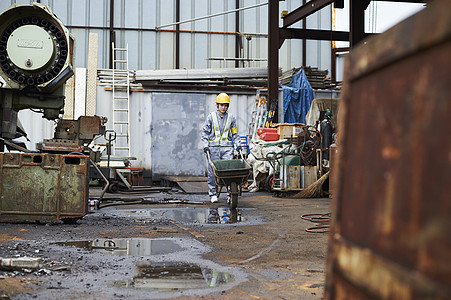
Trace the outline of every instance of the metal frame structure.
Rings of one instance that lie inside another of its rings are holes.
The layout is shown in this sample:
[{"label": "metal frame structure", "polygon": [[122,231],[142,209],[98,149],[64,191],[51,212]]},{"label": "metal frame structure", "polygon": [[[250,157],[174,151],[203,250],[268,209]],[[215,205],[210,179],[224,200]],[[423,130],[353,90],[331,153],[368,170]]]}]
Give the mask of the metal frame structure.
[{"label": "metal frame structure", "polygon": [[[364,12],[372,0],[349,0],[350,6],[350,31],[314,30],[306,28],[305,21],[306,17],[329,5],[334,4],[336,8],[344,8],[344,0],[312,0],[307,2],[303,0],[303,5],[283,16],[283,26],[279,29],[279,0],[269,0],[268,19],[268,91],[269,105],[272,103],[278,103],[278,66],[279,56],[278,51],[286,39],[303,39],[303,62],[305,66],[305,40],[347,41],[350,41],[350,49],[370,34],[364,32]],[[424,0],[381,0],[389,2],[422,3],[427,2]],[[303,28],[299,29],[289,28],[289,26],[303,19]]]}]

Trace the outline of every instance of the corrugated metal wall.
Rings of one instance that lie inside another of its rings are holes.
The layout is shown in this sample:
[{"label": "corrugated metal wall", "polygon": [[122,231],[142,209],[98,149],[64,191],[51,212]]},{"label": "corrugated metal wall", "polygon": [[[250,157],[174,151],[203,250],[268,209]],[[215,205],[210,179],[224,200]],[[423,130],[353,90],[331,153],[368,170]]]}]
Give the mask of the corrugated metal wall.
[{"label": "corrugated metal wall", "polygon": [[[155,31],[155,27],[175,22],[175,0],[115,0],[114,13],[114,27],[133,28],[137,30],[116,30],[116,43],[120,48],[129,43],[130,69],[175,69],[175,26],[161,28],[167,31]],[[182,32],[180,36],[180,68],[198,68],[235,67],[234,61],[226,63],[207,60],[212,57],[235,57],[235,13],[224,15],[179,25],[181,31],[197,31],[197,33]],[[88,41],[90,31],[99,34],[99,47],[98,68],[109,68],[109,53],[111,45],[109,39],[110,9],[110,0],[41,0],[42,4],[48,5],[76,37],[76,54],[75,63],[76,67],[87,67]],[[212,0],[181,0],[180,20],[192,19],[235,9],[235,0],[216,1]],[[267,23],[268,9],[265,5],[240,12],[240,32],[267,34]],[[307,41],[307,65],[330,70],[330,53],[331,43],[324,41]],[[302,40],[286,40],[279,53],[281,67],[285,70],[302,66]],[[253,35],[249,42],[243,36],[242,43],[241,57],[247,57],[254,58],[267,58],[267,37]],[[330,5],[307,18],[307,28],[316,29],[331,29],[331,10]],[[280,2],[280,11],[286,10],[290,12],[302,4],[300,0],[288,0]],[[15,3],[27,4],[33,1],[1,0],[0,12]],[[267,0],[240,0],[240,8],[267,2]],[[266,67],[267,61],[253,63],[254,67]],[[301,28],[301,21],[291,27]],[[203,32],[221,32],[219,33],[198,33]],[[279,25],[282,26],[282,18]]]},{"label": "corrugated metal wall", "polygon": [[[130,69],[171,69],[175,67],[175,26],[163,28],[167,31],[155,31],[156,26],[175,22],[175,0],[115,0],[114,15],[114,27],[133,28],[137,30],[116,30],[117,47],[121,47],[129,44]],[[225,63],[207,60],[212,57],[235,57],[235,13],[179,25],[182,32],[180,36],[180,68],[199,68],[234,67],[234,62]],[[42,0],[41,3],[49,6],[76,37],[75,67],[87,67],[89,33],[98,33],[99,39],[98,68],[108,68],[110,47],[109,33],[110,13],[110,0]],[[152,104],[153,97],[151,92],[132,92],[131,97],[131,155],[137,157],[134,166],[152,169],[152,157],[166,155],[163,151],[152,149],[152,116],[159,107]],[[251,34],[249,42],[244,36],[241,57],[260,58],[267,58],[267,40],[266,36],[252,34],[267,34],[267,5],[240,12],[240,32]],[[210,0],[182,0],[180,21],[235,9],[235,0],[218,1]],[[29,111],[23,111],[19,115],[30,135],[29,147],[35,150],[35,143],[52,137],[52,123]],[[240,135],[245,135],[252,110],[255,104],[255,95],[245,95],[231,94],[231,103],[230,111],[237,119]],[[307,64],[322,69],[330,69],[330,42],[307,41]],[[302,66],[302,44],[300,40],[286,40],[279,53],[281,68],[285,69]],[[112,117],[111,92],[105,91],[102,87],[98,87],[97,102],[97,115],[108,117],[111,123]],[[308,28],[327,29],[331,27],[330,6],[307,18]],[[216,109],[214,100],[219,90],[209,92],[196,92],[205,95],[205,109],[207,113]],[[292,11],[302,3],[297,0],[280,1],[280,11],[285,10]],[[0,11],[4,10],[12,4],[27,4],[33,1],[1,0]],[[266,0],[240,0],[240,8],[266,2]],[[200,129],[196,141],[189,147],[201,156]],[[267,62],[254,62],[253,67],[266,67]],[[176,142],[171,142],[166,146],[173,150]],[[180,91],[177,97],[193,93]],[[299,22],[291,27],[301,28],[301,23]],[[175,174],[177,170],[168,170],[168,174]]]}]

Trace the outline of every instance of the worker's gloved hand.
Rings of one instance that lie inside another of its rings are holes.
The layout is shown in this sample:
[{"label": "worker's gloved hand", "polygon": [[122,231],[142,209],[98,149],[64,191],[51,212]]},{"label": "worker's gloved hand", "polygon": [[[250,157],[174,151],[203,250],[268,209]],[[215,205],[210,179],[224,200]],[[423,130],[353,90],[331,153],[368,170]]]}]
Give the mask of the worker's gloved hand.
[{"label": "worker's gloved hand", "polygon": [[237,152],[241,152],[242,148],[241,146],[237,146],[236,148]]},{"label": "worker's gloved hand", "polygon": [[209,153],[210,151],[208,147],[204,147],[204,150],[203,148],[204,153]]}]

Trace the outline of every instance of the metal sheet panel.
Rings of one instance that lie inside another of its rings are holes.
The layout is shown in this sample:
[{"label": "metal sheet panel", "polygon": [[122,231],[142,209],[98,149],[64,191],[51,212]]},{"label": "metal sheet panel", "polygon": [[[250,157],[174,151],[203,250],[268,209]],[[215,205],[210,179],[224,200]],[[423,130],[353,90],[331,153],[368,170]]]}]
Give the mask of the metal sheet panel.
[{"label": "metal sheet panel", "polygon": [[205,119],[206,114],[204,104],[206,95],[197,94],[159,93],[153,92],[152,97],[152,123],[151,127],[152,147],[152,171],[154,176],[165,175],[195,175],[199,176],[204,175],[203,161],[204,161],[200,145],[201,125]]},{"label": "metal sheet panel", "polygon": [[[334,225],[329,246],[326,299],[351,299],[362,293],[373,299],[451,299],[451,206],[449,201],[451,192],[451,140],[448,135],[451,124],[451,91],[450,87],[451,51],[451,2],[444,0],[436,0],[418,14],[352,50],[347,59],[345,79],[343,87],[340,123],[339,158],[334,176],[337,181],[333,206]],[[347,286],[342,285],[343,280],[349,282]]]}]

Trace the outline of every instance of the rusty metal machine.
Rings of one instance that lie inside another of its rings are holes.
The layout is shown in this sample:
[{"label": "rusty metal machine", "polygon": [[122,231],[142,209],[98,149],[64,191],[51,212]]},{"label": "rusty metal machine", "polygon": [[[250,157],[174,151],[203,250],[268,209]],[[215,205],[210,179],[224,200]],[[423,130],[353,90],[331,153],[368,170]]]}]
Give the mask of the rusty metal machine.
[{"label": "rusty metal machine", "polygon": [[106,118],[97,116],[80,116],[78,120],[59,119],[57,125],[56,125],[54,137],[53,139],[47,139],[37,145],[38,149],[44,152],[55,153],[67,153],[74,152],[90,154],[89,148],[85,145],[90,143],[96,136],[105,134],[105,124],[108,120]]},{"label": "rusty metal machine", "polygon": [[25,153],[18,152],[0,153],[0,221],[24,221],[74,219],[84,216],[88,209],[89,156],[81,154],[86,151],[86,145],[96,134],[102,134],[104,119],[97,117],[82,117],[78,120],[59,120],[54,139],[44,141],[37,148],[41,151],[36,153],[15,145],[14,139],[24,133],[19,129],[18,111],[24,109],[33,109],[41,111],[45,119],[58,120],[64,106],[64,91],[65,83],[73,74],[73,62],[74,40],[67,29],[48,7],[37,3],[26,5],[14,4],[0,15],[0,151],[4,151],[4,143],[11,149],[18,149]]},{"label": "rusty metal machine", "polygon": [[45,118],[51,120],[58,119],[64,105],[64,82],[73,75],[73,56],[74,40],[68,31],[47,6],[36,3],[29,5],[13,5],[0,15],[0,96],[1,106],[0,123],[1,137],[7,139],[14,139],[17,135],[17,119],[18,111],[22,109],[36,109],[41,110]]}]

